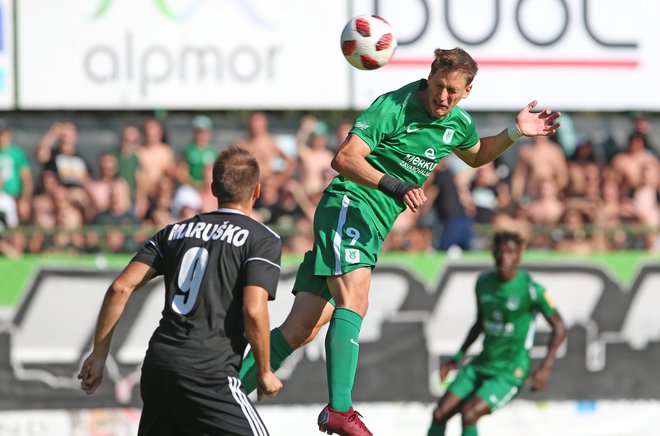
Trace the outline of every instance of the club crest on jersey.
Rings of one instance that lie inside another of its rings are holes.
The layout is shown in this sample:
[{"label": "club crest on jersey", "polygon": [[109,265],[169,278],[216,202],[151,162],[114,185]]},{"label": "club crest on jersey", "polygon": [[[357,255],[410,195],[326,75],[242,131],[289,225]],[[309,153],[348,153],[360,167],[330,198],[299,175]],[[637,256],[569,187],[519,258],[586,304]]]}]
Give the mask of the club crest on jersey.
[{"label": "club crest on jersey", "polygon": [[351,263],[358,263],[360,260],[360,254],[359,250],[352,248],[350,248],[345,250],[345,261]]},{"label": "club crest on jersey", "polygon": [[442,139],[445,144],[450,144],[455,132],[455,130],[451,129],[446,129],[444,132],[443,137]]},{"label": "club crest on jersey", "polygon": [[520,304],[520,299],[517,297],[509,297],[507,300],[506,305],[507,309],[512,311],[518,309],[518,308]]},{"label": "club crest on jersey", "polygon": [[435,151],[433,148],[428,148],[425,152],[425,156],[430,159],[434,159],[436,158]]}]

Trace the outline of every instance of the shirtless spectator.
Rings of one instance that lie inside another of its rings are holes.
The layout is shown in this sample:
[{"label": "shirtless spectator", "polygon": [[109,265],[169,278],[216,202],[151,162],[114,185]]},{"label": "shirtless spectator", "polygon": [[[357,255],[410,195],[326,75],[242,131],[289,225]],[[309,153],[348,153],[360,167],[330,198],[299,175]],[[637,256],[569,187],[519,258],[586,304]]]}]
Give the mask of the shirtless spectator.
[{"label": "shirtless spectator", "polygon": [[511,181],[512,200],[520,205],[539,195],[540,185],[543,180],[551,180],[560,192],[568,185],[568,172],[566,158],[559,144],[546,137],[535,137],[528,143],[522,145],[519,151],[515,168]]},{"label": "shirtless spectator", "polygon": [[308,196],[314,196],[325,189],[325,175],[328,170],[332,171],[331,164],[334,154],[327,148],[328,140],[328,129],[327,124],[311,116],[306,116],[301,119],[301,124],[296,136],[297,151],[299,164],[300,176],[300,181],[305,191]]},{"label": "shirtless spectator", "polygon": [[143,145],[138,149],[138,156],[140,164],[140,169],[137,180],[136,197],[136,214],[139,219],[143,218],[149,207],[149,197],[153,198],[156,193],[159,184],[163,178],[171,178],[175,176],[175,155],[171,147],[163,141],[164,137],[164,131],[160,122],[155,119],[147,119],[143,125],[145,141]]},{"label": "shirtless spectator", "polygon": [[629,194],[632,206],[636,219],[644,228],[644,244],[647,249],[655,249],[658,236],[658,231],[660,224],[660,182],[658,172],[655,167],[648,165],[644,165],[640,170],[640,185],[633,189]]},{"label": "shirtless spectator", "polygon": [[658,160],[647,148],[645,136],[639,133],[634,133],[629,136],[626,148],[615,155],[612,159],[611,166],[617,181],[623,193],[627,193],[631,190],[640,186],[642,179],[640,168],[648,166],[655,171],[660,171],[660,164]]},{"label": "shirtless spectator", "polygon": [[553,225],[559,222],[564,212],[564,206],[559,189],[553,180],[543,180],[539,182],[538,196],[525,207],[526,214],[531,223],[535,225]]},{"label": "shirtless spectator", "polygon": [[36,156],[37,162],[41,164],[44,171],[51,171],[57,176],[60,183],[64,186],[78,188],[82,186],[89,176],[88,166],[82,156],[77,152],[78,131],[74,123],[70,122],[54,122],[42,137],[38,145],[36,152]]},{"label": "shirtless spectator", "polygon": [[235,145],[247,150],[253,154],[259,164],[261,180],[274,176],[274,181],[277,186],[282,186],[291,176],[295,168],[295,160],[286,154],[279,145],[275,137],[269,131],[268,118],[264,112],[257,111],[250,114],[248,118],[247,125],[248,134],[246,138],[237,141]]},{"label": "shirtless spectator", "polygon": [[600,165],[596,158],[592,141],[589,139],[585,139],[576,146],[575,150],[568,160],[568,166],[569,182],[567,187],[566,194],[570,196],[579,196],[584,195],[587,189],[587,177],[594,170],[600,172]]},{"label": "shirtless spectator", "polygon": [[85,187],[89,195],[94,207],[95,214],[107,211],[111,206],[111,192],[113,188],[113,184],[120,180],[128,186],[128,182],[118,177],[118,166],[117,157],[110,153],[104,153],[99,156],[98,162],[99,170],[99,177],[90,179],[85,183]]}]

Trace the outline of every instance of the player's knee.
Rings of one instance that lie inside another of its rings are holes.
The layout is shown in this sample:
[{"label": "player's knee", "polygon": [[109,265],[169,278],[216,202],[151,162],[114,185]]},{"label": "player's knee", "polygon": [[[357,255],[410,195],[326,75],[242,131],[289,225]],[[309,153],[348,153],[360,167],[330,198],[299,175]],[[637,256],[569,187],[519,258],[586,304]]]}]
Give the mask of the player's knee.
[{"label": "player's knee", "polygon": [[463,426],[472,426],[476,424],[481,415],[477,409],[469,407],[464,407],[461,411],[462,422]]},{"label": "player's knee", "polygon": [[433,412],[433,422],[441,424],[442,423],[444,423],[449,419],[450,415],[449,411],[442,407],[436,407],[436,408]]},{"label": "player's knee", "polygon": [[288,319],[280,326],[280,330],[291,347],[296,349],[306,344],[314,339],[320,328],[320,326],[315,322],[307,320],[292,320]]}]

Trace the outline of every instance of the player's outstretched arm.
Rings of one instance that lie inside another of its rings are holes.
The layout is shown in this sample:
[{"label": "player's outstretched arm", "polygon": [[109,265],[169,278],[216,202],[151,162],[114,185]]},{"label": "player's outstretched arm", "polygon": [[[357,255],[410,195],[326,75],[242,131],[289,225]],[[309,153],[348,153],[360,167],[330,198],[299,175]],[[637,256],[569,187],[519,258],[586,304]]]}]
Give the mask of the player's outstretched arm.
[{"label": "player's outstretched arm", "polygon": [[270,325],[267,305],[268,299],[268,292],[264,288],[257,286],[246,286],[244,289],[243,306],[244,320],[246,337],[251,347],[254,357],[257,370],[256,380],[258,400],[262,399],[264,394],[270,397],[275,396],[282,387],[282,383],[272,371],[270,365]]},{"label": "player's outstretched arm", "polygon": [[471,167],[479,167],[494,160],[510,147],[514,142],[523,136],[549,136],[555,133],[560,124],[557,120],[561,115],[560,112],[554,112],[550,109],[546,109],[541,112],[531,112],[537,106],[538,102],[534,100],[518,112],[515,123],[514,121],[505,129],[498,134],[493,136],[483,137],[472,147],[465,150],[454,149],[454,153]]},{"label": "player's outstretched arm", "polygon": [[531,387],[533,391],[540,391],[545,387],[550,377],[554,364],[556,352],[559,347],[566,337],[567,332],[566,327],[559,313],[556,310],[554,313],[546,318],[551,327],[552,331],[547,353],[541,365],[536,369],[532,375],[532,385]]},{"label": "player's outstretched arm", "polygon": [[131,294],[156,275],[156,270],[141,262],[132,261],[120,274],[109,287],[104,298],[97,322],[93,349],[89,356],[85,359],[77,376],[80,381],[82,390],[87,394],[93,394],[102,382],[105,365],[115,327],[123,312]]}]

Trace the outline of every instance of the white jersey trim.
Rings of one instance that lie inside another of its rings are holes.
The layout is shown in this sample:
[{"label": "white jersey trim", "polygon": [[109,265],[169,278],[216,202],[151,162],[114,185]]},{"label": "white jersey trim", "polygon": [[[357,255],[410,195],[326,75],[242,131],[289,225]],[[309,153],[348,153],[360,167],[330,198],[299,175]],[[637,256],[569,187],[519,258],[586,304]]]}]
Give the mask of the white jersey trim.
[{"label": "white jersey trim", "polygon": [[281,266],[267,259],[258,257],[254,257],[246,259],[244,263],[247,263],[251,261],[262,261],[272,265],[273,266],[278,267],[276,268],[281,269]]}]

